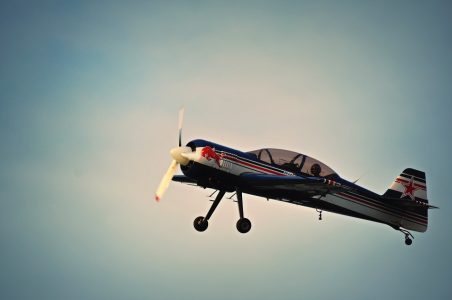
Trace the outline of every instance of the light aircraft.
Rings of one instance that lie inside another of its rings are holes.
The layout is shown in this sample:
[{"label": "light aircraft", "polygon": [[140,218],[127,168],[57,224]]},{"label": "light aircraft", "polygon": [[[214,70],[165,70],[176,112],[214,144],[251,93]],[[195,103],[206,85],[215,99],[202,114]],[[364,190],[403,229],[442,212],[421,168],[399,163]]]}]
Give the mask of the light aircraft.
[{"label": "light aircraft", "polygon": [[[411,245],[413,236],[408,230],[423,232],[427,231],[428,217],[428,210],[436,207],[429,204],[427,198],[426,177],[424,172],[410,168],[405,169],[393,182],[384,194],[380,195],[342,178],[332,169],[318,160],[303,154],[283,149],[265,148],[244,152],[201,139],[194,139],[182,147],[182,136],[183,108],[179,113],[179,146],[170,150],[173,159],[156,192],[155,199],[159,201],[168,187],[171,180],[201,187],[214,189],[217,195],[206,215],[197,217],[194,221],[194,228],[200,232],[205,231],[212,214],[226,193],[235,193],[238,205],[240,218],[235,226],[240,233],[247,233],[251,228],[251,223],[244,215],[242,193],[249,194],[313,208],[319,213],[319,220],[322,220],[322,210],[389,225],[405,235],[405,245]],[[174,175],[179,164],[183,175]]]}]

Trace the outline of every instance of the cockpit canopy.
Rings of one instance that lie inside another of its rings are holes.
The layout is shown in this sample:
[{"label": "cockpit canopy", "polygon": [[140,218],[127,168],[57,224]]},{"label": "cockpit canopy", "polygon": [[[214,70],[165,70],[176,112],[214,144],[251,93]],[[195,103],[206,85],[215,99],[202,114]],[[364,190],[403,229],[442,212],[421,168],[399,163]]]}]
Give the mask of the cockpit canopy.
[{"label": "cockpit canopy", "polygon": [[264,148],[248,152],[248,153],[256,156],[260,160],[264,162],[276,165],[282,169],[295,173],[302,173],[307,174],[312,176],[329,177],[337,175],[332,169],[323,163],[317,160],[306,155],[287,150],[279,149],[268,148]]}]

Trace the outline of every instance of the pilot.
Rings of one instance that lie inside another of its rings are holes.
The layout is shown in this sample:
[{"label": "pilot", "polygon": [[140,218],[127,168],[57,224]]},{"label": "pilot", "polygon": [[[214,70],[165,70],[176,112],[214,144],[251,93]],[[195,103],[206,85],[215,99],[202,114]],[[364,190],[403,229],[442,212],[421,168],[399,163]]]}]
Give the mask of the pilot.
[{"label": "pilot", "polygon": [[316,163],[312,165],[310,170],[311,174],[317,177],[319,177],[321,172],[321,168],[319,164]]}]

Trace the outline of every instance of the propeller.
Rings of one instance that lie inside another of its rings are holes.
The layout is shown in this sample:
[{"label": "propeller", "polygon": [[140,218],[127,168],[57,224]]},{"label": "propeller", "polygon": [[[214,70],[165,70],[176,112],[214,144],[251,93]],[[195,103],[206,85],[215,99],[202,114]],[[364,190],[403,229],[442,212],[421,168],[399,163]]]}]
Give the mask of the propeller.
[{"label": "propeller", "polygon": [[187,165],[192,157],[187,154],[193,153],[191,147],[182,147],[182,132],[184,112],[184,107],[179,112],[179,120],[178,133],[179,131],[178,143],[179,147],[174,148],[169,151],[173,159],[168,169],[164,175],[156,191],[155,196],[155,201],[160,201],[168,188],[171,181],[180,163],[182,165]]}]

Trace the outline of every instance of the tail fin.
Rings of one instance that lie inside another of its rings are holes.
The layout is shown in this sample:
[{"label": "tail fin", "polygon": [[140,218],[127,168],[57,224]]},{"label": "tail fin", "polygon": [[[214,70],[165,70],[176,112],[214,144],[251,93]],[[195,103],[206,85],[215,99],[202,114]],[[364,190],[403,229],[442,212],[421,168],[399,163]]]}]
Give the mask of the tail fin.
[{"label": "tail fin", "polygon": [[406,200],[411,200],[421,202],[424,204],[428,204],[426,182],[426,177],[424,172],[415,169],[407,168],[398,176],[388,189],[383,196],[389,198],[402,198]]},{"label": "tail fin", "polygon": [[425,173],[414,169],[408,168],[403,171],[395,180],[383,196],[387,202],[395,205],[400,208],[400,218],[396,222],[397,226],[416,231],[423,232],[427,231],[428,221],[428,208],[436,208],[428,204]]}]

